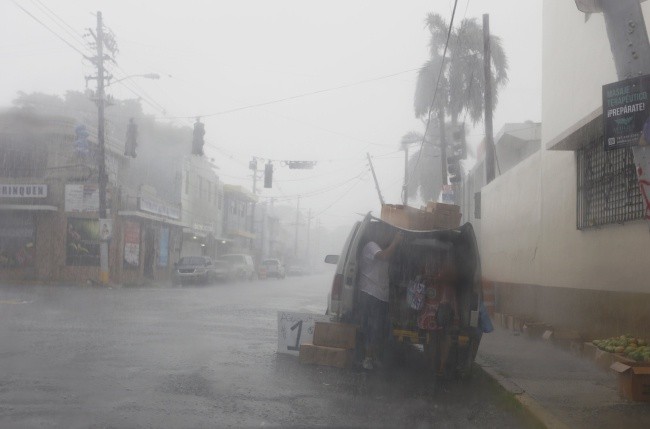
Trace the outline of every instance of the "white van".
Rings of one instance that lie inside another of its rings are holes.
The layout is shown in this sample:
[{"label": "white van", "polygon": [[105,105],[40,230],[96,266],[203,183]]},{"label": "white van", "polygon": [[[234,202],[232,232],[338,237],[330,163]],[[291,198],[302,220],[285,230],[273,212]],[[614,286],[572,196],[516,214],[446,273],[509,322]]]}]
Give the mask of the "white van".
[{"label": "white van", "polygon": [[[469,373],[478,348],[483,330],[490,331],[479,322],[479,310],[482,306],[481,272],[479,254],[473,227],[468,223],[456,229],[448,230],[416,231],[400,229],[368,214],[363,221],[354,224],[340,255],[327,255],[325,262],[337,264],[329,298],[327,314],[331,316],[333,321],[360,324],[358,304],[358,268],[361,251],[367,242],[402,231],[404,238],[391,260],[389,272],[390,289],[389,315],[391,322],[391,333],[389,342],[394,350],[402,349],[403,344],[417,345],[426,355],[426,360],[437,373],[464,377]],[[446,282],[446,290],[453,290],[442,305],[435,297],[435,289],[436,273],[440,273],[444,264],[446,270],[454,273],[452,280]],[[422,308],[417,308],[418,300],[411,300],[419,284],[429,285],[421,288],[427,292],[426,311],[436,311],[430,319],[424,319]],[[491,326],[486,314],[481,312],[482,324]]]}]

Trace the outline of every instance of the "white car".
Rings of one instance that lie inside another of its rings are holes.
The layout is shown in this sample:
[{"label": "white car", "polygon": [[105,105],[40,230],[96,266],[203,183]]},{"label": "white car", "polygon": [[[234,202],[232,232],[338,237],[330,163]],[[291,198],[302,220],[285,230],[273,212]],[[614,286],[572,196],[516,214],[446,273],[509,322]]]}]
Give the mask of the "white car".
[{"label": "white car", "polygon": [[285,268],[281,261],[277,259],[266,259],[261,262],[260,270],[261,274],[263,272],[266,277],[285,278],[286,273],[285,272]]},{"label": "white car", "polygon": [[220,256],[218,260],[226,261],[231,265],[234,279],[253,280],[256,274],[254,264],[251,256],[246,254],[226,254]]}]

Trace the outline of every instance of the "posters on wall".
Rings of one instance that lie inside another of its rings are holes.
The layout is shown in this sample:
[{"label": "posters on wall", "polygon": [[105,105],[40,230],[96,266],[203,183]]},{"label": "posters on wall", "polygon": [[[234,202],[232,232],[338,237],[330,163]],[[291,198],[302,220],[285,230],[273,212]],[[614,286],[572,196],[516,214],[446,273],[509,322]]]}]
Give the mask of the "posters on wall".
[{"label": "posters on wall", "polygon": [[99,266],[100,262],[100,244],[99,221],[95,219],[68,218],[66,252],[66,264],[73,266]]},{"label": "posters on wall", "polygon": [[158,265],[162,267],[167,267],[169,260],[169,245],[170,229],[167,227],[161,227],[160,231],[159,246],[159,256]]},{"label": "posters on wall", "polygon": [[35,228],[33,216],[29,215],[14,213],[4,213],[0,215],[0,268],[20,268],[34,266],[34,250]]},{"label": "posters on wall", "polygon": [[64,199],[66,212],[78,213],[97,212],[99,209],[99,192],[97,184],[65,184],[65,194]]},{"label": "posters on wall", "polygon": [[137,222],[127,220],[124,224],[124,267],[131,268],[135,268],[139,266],[140,242],[140,224]]}]

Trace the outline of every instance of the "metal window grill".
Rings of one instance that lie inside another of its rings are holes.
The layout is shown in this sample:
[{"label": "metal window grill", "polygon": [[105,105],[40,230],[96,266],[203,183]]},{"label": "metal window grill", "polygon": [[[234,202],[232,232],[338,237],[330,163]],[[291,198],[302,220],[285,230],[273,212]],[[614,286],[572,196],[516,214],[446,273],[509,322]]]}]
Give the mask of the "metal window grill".
[{"label": "metal window grill", "polygon": [[577,189],[577,228],[581,230],[608,224],[620,223],[644,218],[644,203],[639,189],[633,155],[632,148],[604,151],[602,137],[593,141],[588,145],[577,152]]}]

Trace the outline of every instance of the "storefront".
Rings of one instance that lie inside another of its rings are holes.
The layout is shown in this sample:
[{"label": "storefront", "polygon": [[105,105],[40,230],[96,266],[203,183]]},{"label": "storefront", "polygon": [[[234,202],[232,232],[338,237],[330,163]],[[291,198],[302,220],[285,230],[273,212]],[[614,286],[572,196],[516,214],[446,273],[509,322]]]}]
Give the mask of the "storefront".
[{"label": "storefront", "polygon": [[147,281],[166,282],[170,280],[174,263],[180,258],[184,225],[180,220],[180,210],[171,205],[145,197],[139,197],[138,210],[124,210],[118,212],[118,221],[114,230],[113,237],[117,245],[116,263],[112,268],[112,273],[123,284],[140,284]]},{"label": "storefront", "polygon": [[53,221],[58,217],[58,208],[50,204],[51,200],[48,196],[48,185],[44,183],[0,183],[0,278],[7,281],[48,280],[52,275],[52,262],[48,255],[50,248]]}]

